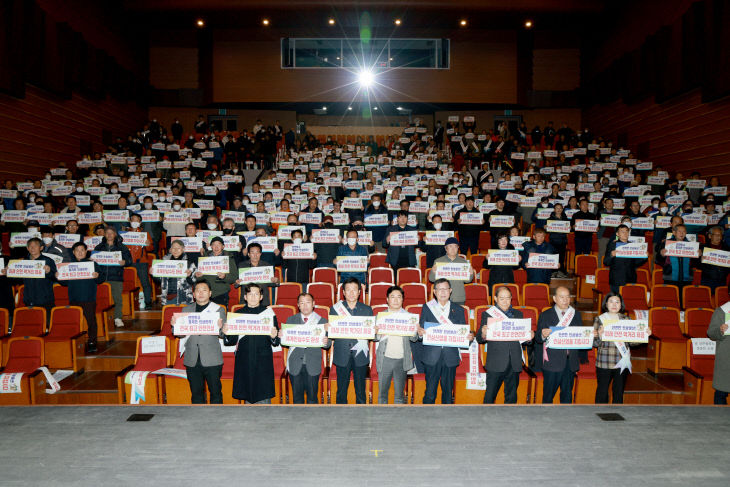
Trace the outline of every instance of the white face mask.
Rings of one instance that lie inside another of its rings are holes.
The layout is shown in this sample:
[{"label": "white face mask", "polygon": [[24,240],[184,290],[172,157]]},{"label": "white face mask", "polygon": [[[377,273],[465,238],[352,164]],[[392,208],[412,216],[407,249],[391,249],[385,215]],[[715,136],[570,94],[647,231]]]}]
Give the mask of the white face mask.
[{"label": "white face mask", "polygon": [[548,207],[548,203],[541,203],[541,207],[543,208],[547,208]]},{"label": "white face mask", "polygon": [[301,244],[302,242],[302,238],[294,238],[293,241],[294,244]]},{"label": "white face mask", "polygon": [[659,203],[655,203],[652,205],[654,209],[657,209],[659,205],[657,204]]},{"label": "white face mask", "polygon": [[669,213],[668,212],[668,207],[662,207],[658,209],[660,210],[659,211],[663,214]]},{"label": "white face mask", "polygon": [[116,194],[118,193],[118,189],[116,188],[111,188],[111,192],[112,194]]},{"label": "white face mask", "polygon": [[52,243],[53,239],[52,237],[43,237],[42,239],[45,245],[50,245]]},{"label": "white face mask", "polygon": [[235,174],[238,173],[238,168],[235,168],[231,171]]},{"label": "white face mask", "polygon": [[32,197],[29,197],[29,201],[30,203],[34,203],[36,198],[34,196],[30,196]]},{"label": "white face mask", "polygon": [[166,196],[159,196],[158,201],[165,202],[166,200]]},{"label": "white face mask", "polygon": [[145,209],[149,209],[148,210],[152,208],[153,206],[153,204],[151,203],[144,203],[144,205]]},{"label": "white face mask", "polygon": [[172,206],[175,211],[179,211],[181,209],[181,205],[180,204],[176,204]]},{"label": "white face mask", "polygon": [[372,204],[374,208],[378,208],[380,205],[380,201],[373,201]]},{"label": "white face mask", "polygon": [[442,223],[434,223],[433,225],[434,229],[438,231],[439,230],[442,228]]},{"label": "white face mask", "polygon": [[623,223],[623,224],[629,228],[630,230],[632,226],[632,222],[628,221]]},{"label": "white face mask", "polygon": [[217,224],[215,223],[208,223],[207,226],[209,230],[215,230],[217,228]]},{"label": "white face mask", "polygon": [[129,202],[130,204],[134,204],[136,202],[136,198],[134,197],[129,197]]},{"label": "white face mask", "polygon": [[136,221],[132,221],[131,223],[130,221],[131,228],[133,228],[135,229],[140,227],[140,222]]},{"label": "white face mask", "polygon": [[354,246],[357,242],[357,238],[347,238],[347,244],[350,246]]},{"label": "white face mask", "polygon": [[83,192],[84,189],[83,186],[77,186],[76,189],[77,192]]},{"label": "white face mask", "polygon": [[52,179],[51,178],[51,176],[52,175],[49,174],[45,175],[45,179],[48,180]]}]

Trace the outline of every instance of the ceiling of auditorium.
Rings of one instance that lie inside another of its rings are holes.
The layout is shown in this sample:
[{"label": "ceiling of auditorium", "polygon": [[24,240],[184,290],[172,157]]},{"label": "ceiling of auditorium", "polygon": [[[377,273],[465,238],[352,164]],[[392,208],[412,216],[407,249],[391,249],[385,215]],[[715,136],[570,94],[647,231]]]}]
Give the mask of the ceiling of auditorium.
[{"label": "ceiling of auditorium", "polygon": [[[189,28],[198,17],[205,19],[207,27],[243,29],[259,26],[264,18],[269,19],[271,29],[327,28],[328,19],[333,18],[336,26],[346,34],[362,25],[364,15],[368,15],[368,24],[374,28],[393,28],[395,18],[402,19],[401,30],[418,29],[456,29],[461,19],[467,19],[469,29],[520,29],[526,20],[532,20],[538,29],[548,26],[552,29],[566,30],[585,26],[590,18],[604,13],[611,3],[604,0],[375,0],[365,1],[343,0],[314,1],[308,0],[121,0],[120,7],[139,23],[145,24],[153,30],[160,27],[171,28]],[[331,33],[325,30],[320,36]]]},{"label": "ceiling of auditorium", "polygon": [[600,12],[605,6],[605,0],[442,0],[372,0],[368,1],[340,0],[313,1],[309,0],[124,0],[123,5],[130,10],[156,11],[167,10],[194,10],[198,11],[267,9],[271,10],[332,9],[387,9],[394,10],[406,8],[418,10],[431,9],[448,9],[460,11],[536,12]]}]

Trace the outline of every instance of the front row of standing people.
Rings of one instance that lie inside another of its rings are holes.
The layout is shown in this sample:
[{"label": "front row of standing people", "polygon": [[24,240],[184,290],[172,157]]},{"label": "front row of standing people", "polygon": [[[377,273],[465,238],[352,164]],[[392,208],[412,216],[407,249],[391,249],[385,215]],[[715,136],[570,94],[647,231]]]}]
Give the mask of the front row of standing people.
[{"label": "front row of standing people", "polygon": [[[194,285],[194,303],[186,306],[182,312],[219,314],[220,335],[189,335],[184,344],[184,362],[194,404],[206,403],[205,383],[209,390],[211,404],[222,403],[221,378],[223,359],[219,338],[228,346],[236,346],[233,386],[233,397],[251,403],[268,404],[275,395],[272,347],[279,346],[282,333],[274,315],[270,336],[227,335],[225,308],[211,301],[211,290],[208,283],[201,281]],[[376,363],[379,380],[378,403],[387,404],[392,382],[395,404],[404,404],[407,373],[424,372],[426,384],[423,404],[434,404],[440,384],[442,404],[452,404],[456,370],[462,358],[458,348],[423,345],[424,325],[428,323],[466,324],[467,316],[463,307],[451,301],[452,287],[447,279],[437,279],[434,284],[434,299],[423,306],[417,331],[413,336],[382,335],[375,328]],[[577,350],[541,349],[554,327],[583,326],[581,313],[572,307],[568,288],[558,287],[553,297],[555,306],[540,314],[533,338],[536,358],[544,378],[542,403],[551,403],[559,390],[560,403],[572,403],[573,380],[580,366]],[[518,341],[488,341],[487,334],[491,317],[522,318],[521,312],[512,307],[512,296],[508,287],[498,287],[495,304],[483,314],[477,335],[469,334],[469,342],[474,338],[487,346],[487,386],[483,403],[493,403],[503,384],[506,404],[515,403],[523,359],[523,344]],[[604,300],[601,314],[594,319],[594,345],[597,349],[596,358],[597,389],[595,403],[607,403],[609,386],[612,390],[612,403],[621,403],[628,369],[617,366],[632,344],[601,341],[603,326],[627,318],[621,296],[610,292]],[[327,339],[322,348],[333,348],[332,359],[336,369],[337,390],[336,403],[346,404],[351,374],[353,375],[356,403],[366,403],[365,380],[371,359],[368,340]],[[292,387],[294,403],[318,404],[322,359],[321,348],[293,347],[288,350],[287,367]],[[329,315],[373,316],[372,309],[360,301],[362,283],[352,277],[343,284],[344,298],[329,309]],[[323,323],[326,331],[330,325],[314,310],[315,304],[311,294],[303,293],[297,298],[299,312],[288,319],[286,324],[295,325]],[[244,290],[245,305],[238,313],[259,314],[267,310],[262,304],[263,294],[259,284],[248,284]],[[398,285],[387,289],[387,312],[403,313],[404,292]]]}]

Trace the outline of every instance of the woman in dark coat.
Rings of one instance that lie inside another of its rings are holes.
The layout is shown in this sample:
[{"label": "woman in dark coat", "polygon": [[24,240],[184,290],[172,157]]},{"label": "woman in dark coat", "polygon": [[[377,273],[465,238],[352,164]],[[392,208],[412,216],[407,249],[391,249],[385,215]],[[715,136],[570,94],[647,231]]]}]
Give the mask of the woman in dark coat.
[{"label": "woman in dark coat", "polygon": [[[487,256],[483,262],[483,269],[490,269],[488,284],[491,295],[494,284],[507,283],[514,283],[514,269],[518,268],[519,264],[514,266],[508,265],[489,265]],[[502,232],[497,236],[496,241],[497,245],[496,249],[503,250],[514,250],[513,245],[509,243],[509,237],[506,232]],[[521,258],[518,253],[519,258]]]},{"label": "woman in dark coat", "polygon": [[[281,342],[277,335],[279,327],[274,314],[272,336],[252,335],[248,336],[230,335],[224,335],[224,343],[228,346],[237,345],[235,357],[235,363],[232,396],[237,399],[252,403],[271,404],[271,398],[275,396],[274,373],[272,346],[278,346]],[[236,312],[243,314],[259,314],[268,308],[261,305],[263,294],[260,286],[256,284],[249,284],[244,291],[246,306]]]}]

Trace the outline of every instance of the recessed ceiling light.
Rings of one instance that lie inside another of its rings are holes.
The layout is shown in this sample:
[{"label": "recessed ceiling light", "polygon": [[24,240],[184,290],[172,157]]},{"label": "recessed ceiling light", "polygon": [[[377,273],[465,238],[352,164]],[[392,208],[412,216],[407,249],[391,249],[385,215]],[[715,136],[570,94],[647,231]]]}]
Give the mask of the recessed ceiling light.
[{"label": "recessed ceiling light", "polygon": [[462,26],[466,26],[467,25],[467,21],[466,19],[462,19],[460,22],[461,27]]},{"label": "recessed ceiling light", "polygon": [[396,24],[394,25],[401,25],[401,20],[399,19],[395,19],[394,23]]},{"label": "recessed ceiling light", "polygon": [[350,105],[347,109],[351,111],[352,109],[353,111],[353,109]]},{"label": "recessed ceiling light", "polygon": [[334,25],[335,23],[335,19],[331,18],[328,21],[329,25]]},{"label": "recessed ceiling light", "polygon": [[378,107],[377,106],[372,109],[377,110],[378,110]]},{"label": "recessed ceiling light", "polygon": [[397,108],[398,111],[401,111],[403,108],[399,106]]},{"label": "recessed ceiling light", "polygon": [[323,105],[322,110],[326,110],[325,111],[328,109],[326,108],[328,107],[324,106]]},{"label": "recessed ceiling light", "polygon": [[199,19],[196,21],[196,25],[201,28],[205,26],[205,21],[203,19]]},{"label": "recessed ceiling light", "polygon": [[525,25],[525,27],[529,29],[530,28],[533,26],[533,22],[531,20],[527,20],[524,25]]},{"label": "recessed ceiling light", "polygon": [[268,26],[270,23],[271,22],[267,19],[264,19],[263,18],[262,23],[264,26]]}]

